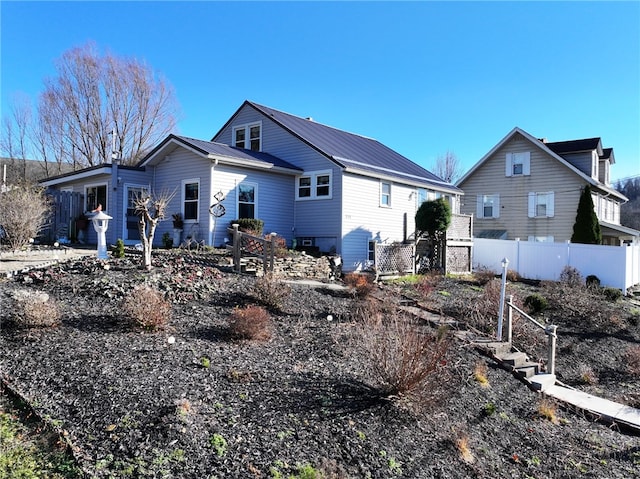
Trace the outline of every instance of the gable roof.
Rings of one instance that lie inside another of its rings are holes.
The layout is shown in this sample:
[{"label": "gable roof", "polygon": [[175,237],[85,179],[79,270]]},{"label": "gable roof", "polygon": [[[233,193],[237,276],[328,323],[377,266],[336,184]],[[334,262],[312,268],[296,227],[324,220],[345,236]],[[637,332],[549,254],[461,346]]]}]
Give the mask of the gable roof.
[{"label": "gable roof", "polygon": [[[629,201],[626,197],[616,190],[598,181],[587,175],[574,166],[549,147],[550,143],[546,143],[534,137],[525,131],[518,127],[514,127],[510,132],[461,177],[455,184],[459,187],[465,181],[485,162],[517,134],[520,134],[534,146],[540,149],[556,160],[563,166],[569,169],[589,184],[614,196],[623,201]],[[579,140],[575,140],[568,142],[558,142],[550,144],[571,143],[575,145],[561,145],[558,149],[569,148],[574,148],[576,145],[583,146],[590,144],[597,144],[591,141],[596,139],[600,144],[600,137],[595,139]],[[600,154],[602,154],[602,149],[600,146]],[[570,151],[576,152],[575,149]],[[585,143],[577,143],[583,141]]]},{"label": "gable roof", "polygon": [[347,171],[372,175],[397,178],[406,181],[417,183],[426,183],[440,189],[445,189],[455,193],[462,193],[459,189],[374,139],[348,132],[316,122],[311,119],[303,118],[249,101],[245,101],[242,105],[224,126],[214,135],[213,140],[230,124],[241,109],[248,106],[254,109],[273,121],[294,136],[339,166]]},{"label": "gable roof", "polygon": [[139,166],[148,166],[157,164],[177,147],[183,147],[202,157],[228,164],[260,169],[269,169],[296,174],[301,172],[301,169],[279,158],[264,152],[257,152],[210,141],[200,140],[172,134],[168,136],[147,155],[140,161]]}]

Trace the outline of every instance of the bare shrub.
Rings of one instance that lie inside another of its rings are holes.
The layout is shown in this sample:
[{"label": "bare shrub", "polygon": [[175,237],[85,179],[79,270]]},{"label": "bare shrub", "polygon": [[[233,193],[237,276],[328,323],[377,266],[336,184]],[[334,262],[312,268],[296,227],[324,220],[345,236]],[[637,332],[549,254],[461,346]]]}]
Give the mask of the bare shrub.
[{"label": "bare shrub", "polygon": [[286,300],[291,295],[291,287],[275,275],[271,273],[268,273],[257,279],[252,290],[252,294],[255,299],[264,305],[272,309],[277,310],[282,309]]},{"label": "bare shrub", "polygon": [[237,339],[244,339],[261,341],[265,341],[271,338],[273,329],[273,322],[271,317],[265,309],[259,306],[250,305],[243,308],[235,308],[233,312],[228,319],[228,323],[230,335]]},{"label": "bare shrub", "polygon": [[21,328],[44,328],[57,326],[60,322],[62,316],[62,312],[58,302],[51,298],[47,293],[34,291],[22,290],[18,290],[14,295],[12,318],[15,325]]},{"label": "bare shrub", "polygon": [[488,268],[484,266],[480,266],[480,267],[476,269],[473,273],[474,278],[480,285],[484,285],[493,281],[496,277],[496,273]]},{"label": "bare shrub", "polygon": [[375,286],[373,282],[373,278],[369,274],[352,272],[345,274],[343,281],[348,288],[349,288],[353,295],[359,298],[366,298],[374,290]]},{"label": "bare shrub", "polygon": [[18,186],[0,194],[0,223],[4,231],[4,239],[14,251],[27,245],[32,238],[36,238],[46,223],[50,209],[50,204],[42,189],[25,186]]},{"label": "bare shrub", "polygon": [[134,288],[130,295],[124,300],[122,308],[125,315],[137,325],[146,330],[161,330],[166,328],[171,316],[171,306],[170,302],[166,300],[162,293],[156,289],[148,285],[141,285]]},{"label": "bare shrub", "polygon": [[446,305],[443,311],[447,315],[458,318],[466,323],[470,326],[486,334],[494,335],[496,330],[501,288],[500,280],[493,279],[484,285],[484,289],[480,295],[472,300],[466,296],[453,297]]},{"label": "bare shrub", "polygon": [[514,270],[508,269],[506,275],[506,279],[511,282],[517,282],[521,280],[521,277],[518,272]]},{"label": "bare shrub", "polygon": [[418,410],[435,403],[442,393],[447,374],[446,358],[450,342],[445,332],[441,331],[435,333],[425,326],[416,324],[411,316],[398,309],[393,301],[386,301],[382,304],[372,299],[362,303],[355,313],[357,324],[354,334],[355,346],[368,366],[365,370],[369,371],[380,392],[388,399],[399,400],[411,409]]},{"label": "bare shrub", "polygon": [[584,279],[580,272],[576,268],[569,266],[565,266],[560,274],[559,281],[564,284],[570,287],[575,288],[583,286],[585,283]]},{"label": "bare shrub", "polygon": [[630,346],[626,351],[625,355],[625,359],[627,363],[627,368],[630,374],[640,377],[640,346]]},{"label": "bare shrub", "polygon": [[442,280],[443,276],[435,272],[428,272],[422,276],[418,282],[415,287],[420,296],[425,299],[431,294]]},{"label": "bare shrub", "polygon": [[594,292],[592,288],[582,287],[573,287],[564,282],[543,282],[541,285],[549,304],[549,309],[555,312],[555,319],[552,317],[552,321],[569,322],[580,321],[595,327],[601,328],[612,327],[617,328],[619,319],[615,317],[615,312],[608,303],[602,301],[594,300]]}]

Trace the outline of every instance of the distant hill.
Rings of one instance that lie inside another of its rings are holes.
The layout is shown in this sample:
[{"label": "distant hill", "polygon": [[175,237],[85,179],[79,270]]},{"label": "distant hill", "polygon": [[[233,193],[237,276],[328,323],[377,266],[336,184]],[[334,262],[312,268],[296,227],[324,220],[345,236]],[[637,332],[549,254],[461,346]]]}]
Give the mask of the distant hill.
[{"label": "distant hill", "polygon": [[73,165],[67,163],[60,165],[56,163],[47,163],[37,160],[25,160],[12,158],[0,157],[0,180],[5,181],[7,185],[19,184],[25,182],[34,184],[39,180],[73,171]]}]

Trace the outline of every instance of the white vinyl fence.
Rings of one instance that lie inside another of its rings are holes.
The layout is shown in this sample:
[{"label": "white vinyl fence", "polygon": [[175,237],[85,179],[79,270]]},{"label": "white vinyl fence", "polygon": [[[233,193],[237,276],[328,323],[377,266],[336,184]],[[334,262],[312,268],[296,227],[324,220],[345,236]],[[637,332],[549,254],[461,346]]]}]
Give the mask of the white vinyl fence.
[{"label": "white vinyl fence", "polygon": [[602,285],[617,288],[624,291],[640,282],[640,245],[616,246],[578,244],[569,242],[561,243],[501,240],[474,238],[473,253],[473,268],[486,267],[498,273],[502,271],[501,262],[504,257],[509,260],[508,269],[515,271],[523,278],[543,280],[558,280],[563,269],[567,266],[575,268],[586,278],[590,274],[598,277]]}]

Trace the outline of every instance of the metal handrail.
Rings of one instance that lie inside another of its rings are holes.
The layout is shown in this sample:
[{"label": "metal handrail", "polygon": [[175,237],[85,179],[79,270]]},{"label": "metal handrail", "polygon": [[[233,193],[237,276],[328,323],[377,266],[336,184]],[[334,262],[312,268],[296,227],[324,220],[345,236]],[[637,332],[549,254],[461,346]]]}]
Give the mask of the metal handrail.
[{"label": "metal handrail", "polygon": [[547,356],[548,363],[547,372],[550,374],[555,374],[555,360],[557,336],[557,325],[549,325],[545,326],[529,316],[529,315],[513,304],[513,296],[509,295],[506,303],[508,308],[507,321],[507,326],[508,330],[507,335],[509,344],[512,343],[513,310],[515,310],[531,322],[544,331],[549,338]]}]

